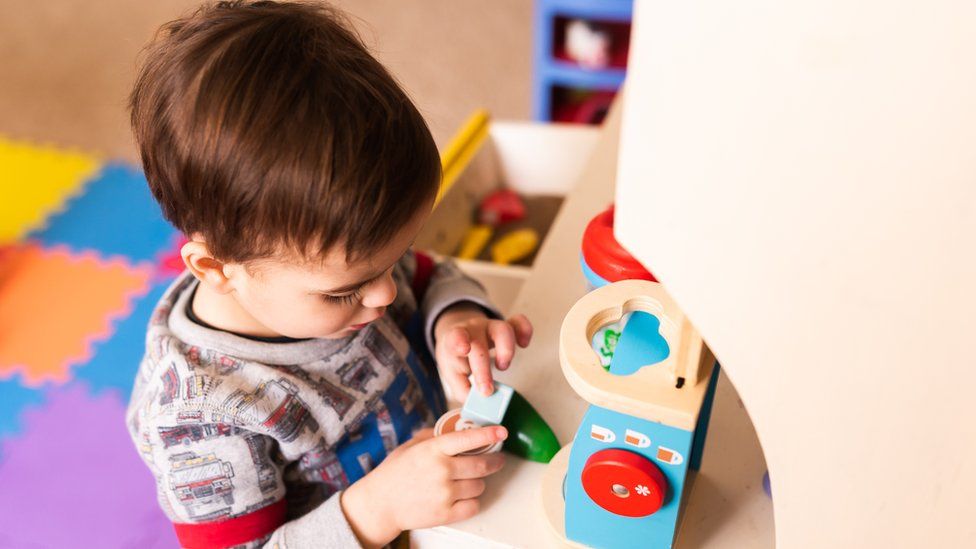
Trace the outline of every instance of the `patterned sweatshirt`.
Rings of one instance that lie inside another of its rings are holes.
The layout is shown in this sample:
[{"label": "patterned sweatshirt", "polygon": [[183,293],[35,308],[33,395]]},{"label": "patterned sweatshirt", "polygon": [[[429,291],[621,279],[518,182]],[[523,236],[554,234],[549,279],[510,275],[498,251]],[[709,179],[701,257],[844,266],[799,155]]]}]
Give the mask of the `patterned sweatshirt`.
[{"label": "patterned sweatshirt", "polygon": [[452,262],[435,262],[423,254],[408,252],[393,270],[399,294],[385,316],[343,340],[313,339],[276,343],[258,341],[201,325],[188,312],[197,281],[186,272],[166,292],[151,317],[146,348],[127,413],[127,424],[135,445],[155,478],[160,506],[173,522],[182,547],[359,547],[358,543],[339,505],[340,491],[364,475],[418,429],[430,425],[444,410],[443,394],[430,354],[434,321],[442,310],[461,301],[475,302],[497,317],[480,284],[462,274]]}]

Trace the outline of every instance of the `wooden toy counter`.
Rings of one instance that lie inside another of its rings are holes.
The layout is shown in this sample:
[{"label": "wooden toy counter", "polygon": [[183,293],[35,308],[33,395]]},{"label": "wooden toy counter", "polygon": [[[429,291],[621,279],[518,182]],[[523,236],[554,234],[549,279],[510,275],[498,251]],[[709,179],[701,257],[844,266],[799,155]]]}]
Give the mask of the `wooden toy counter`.
[{"label": "wooden toy counter", "polygon": [[[570,388],[561,371],[557,356],[559,328],[566,312],[586,292],[579,264],[580,238],[587,221],[613,201],[620,122],[619,108],[613,109],[603,127],[601,137],[575,188],[568,196],[509,311],[525,313],[536,326],[532,345],[518,354],[511,369],[495,376],[519,390],[549,423],[563,444],[570,442],[586,408],[585,402]],[[763,548],[775,546],[772,504],[761,485],[766,467],[755,430],[734,388],[723,375],[719,381],[701,470],[694,481],[690,499],[676,543],[677,548]],[[542,512],[540,488],[545,466],[510,456],[504,469],[489,479],[480,514],[472,519],[447,526],[412,532],[412,546],[427,549],[466,547],[559,547],[564,545],[552,533]]]}]

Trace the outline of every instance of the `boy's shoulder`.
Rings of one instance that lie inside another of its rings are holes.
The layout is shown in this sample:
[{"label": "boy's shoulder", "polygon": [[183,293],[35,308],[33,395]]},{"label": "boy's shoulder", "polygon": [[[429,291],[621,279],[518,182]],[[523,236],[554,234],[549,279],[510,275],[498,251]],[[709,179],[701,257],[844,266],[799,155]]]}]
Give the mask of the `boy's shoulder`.
[{"label": "boy's shoulder", "polygon": [[130,417],[137,414],[145,421],[156,423],[202,423],[220,415],[225,398],[219,396],[236,386],[243,386],[243,380],[236,380],[247,361],[230,353],[222,352],[185,338],[173,325],[176,319],[185,323],[190,321],[180,311],[184,308],[196,284],[195,280],[188,272],[177,278],[156,304],[147,328],[145,353],[141,362],[129,404]]},{"label": "boy's shoulder", "polygon": [[285,443],[307,445],[319,439],[319,426],[308,407],[306,390],[278,369],[184,341],[172,333],[151,329],[146,343],[156,349],[146,351],[128,407],[127,418],[130,433],[134,440],[156,447],[157,452],[167,452],[178,443],[223,440],[225,444],[232,444],[228,439],[236,437],[243,440],[254,435],[264,435]]}]

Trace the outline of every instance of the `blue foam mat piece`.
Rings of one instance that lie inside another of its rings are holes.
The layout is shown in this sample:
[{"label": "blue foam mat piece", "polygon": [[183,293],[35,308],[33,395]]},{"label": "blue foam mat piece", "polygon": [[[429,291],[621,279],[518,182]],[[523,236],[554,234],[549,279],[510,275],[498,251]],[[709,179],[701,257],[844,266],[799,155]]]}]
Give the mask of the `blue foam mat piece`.
[{"label": "blue foam mat piece", "polygon": [[45,399],[44,389],[27,387],[21,384],[19,376],[4,380],[0,380],[0,438],[8,437],[19,433],[22,426],[20,419],[25,408],[43,403]]},{"label": "blue foam mat piece", "polygon": [[157,255],[169,246],[177,232],[164,218],[150,191],[142,171],[131,165],[120,163],[109,163],[85,185],[83,193],[69,201],[66,209],[54,215],[49,219],[46,227],[28,236],[46,245],[65,245],[76,251],[95,250],[105,257],[120,255],[134,262],[155,261]]},{"label": "blue foam mat piece", "polygon": [[148,322],[156,304],[172,281],[164,281],[153,286],[148,293],[139,298],[135,303],[131,315],[117,322],[113,335],[108,339],[97,344],[89,361],[73,369],[73,378],[87,382],[92,392],[97,394],[106,389],[116,389],[124,402],[128,400],[139,365],[145,351],[145,341]]}]

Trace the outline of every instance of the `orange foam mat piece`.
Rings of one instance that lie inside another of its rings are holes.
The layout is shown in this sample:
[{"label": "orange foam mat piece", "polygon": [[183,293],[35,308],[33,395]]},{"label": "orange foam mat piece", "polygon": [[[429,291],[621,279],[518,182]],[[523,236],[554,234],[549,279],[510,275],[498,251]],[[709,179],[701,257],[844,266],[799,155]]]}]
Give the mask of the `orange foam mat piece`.
[{"label": "orange foam mat piece", "polygon": [[152,271],[145,267],[131,267],[119,259],[104,261],[92,253],[74,254],[65,248],[43,249],[35,243],[5,248],[3,255],[4,263],[0,279],[0,380],[21,371],[25,385],[36,386],[46,382],[64,383],[70,379],[70,367],[90,358],[93,343],[109,337],[115,320],[129,313],[133,300],[148,291]]}]

